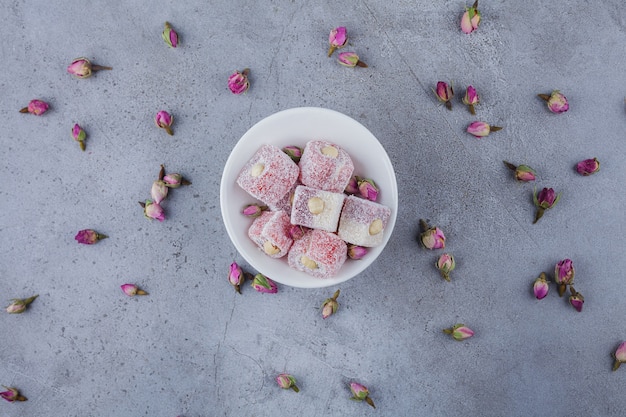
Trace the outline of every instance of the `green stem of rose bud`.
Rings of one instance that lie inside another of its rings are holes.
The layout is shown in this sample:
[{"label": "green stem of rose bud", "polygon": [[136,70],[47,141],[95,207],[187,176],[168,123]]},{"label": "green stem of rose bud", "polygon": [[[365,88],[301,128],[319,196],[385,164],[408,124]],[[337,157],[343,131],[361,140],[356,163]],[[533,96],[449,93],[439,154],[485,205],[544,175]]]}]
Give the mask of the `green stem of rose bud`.
[{"label": "green stem of rose bud", "polygon": [[165,125],[164,127],[163,125],[164,130],[170,135],[173,135],[173,132],[170,126]]},{"label": "green stem of rose bud", "polygon": [[517,170],[517,166],[508,162],[509,161],[503,161],[503,162],[510,170],[515,171]]},{"label": "green stem of rose bud", "polygon": [[145,203],[140,201],[141,202],[138,202],[141,207],[144,208],[146,207],[146,204]]},{"label": "green stem of rose bud", "polygon": [[549,101],[550,97],[550,95],[544,94],[538,94],[538,98],[539,97],[545,101]]},{"label": "green stem of rose bud", "polygon": [[473,115],[477,114],[475,113],[475,109],[473,104],[470,104],[468,105],[470,113]]},{"label": "green stem of rose bud", "polygon": [[449,110],[452,110],[452,105],[450,101],[449,100],[444,102],[445,107]]},{"label": "green stem of rose bud", "polygon": [[91,69],[93,70],[91,71],[106,70],[110,70],[114,69],[112,67],[96,65],[92,65]]},{"label": "green stem of rose bud", "polygon": [[164,164],[161,164],[160,167],[159,175],[158,176],[158,180],[163,180],[163,179],[165,175],[165,169]]},{"label": "green stem of rose bud", "polygon": [[612,355],[614,359],[613,369],[611,370],[615,371],[620,367],[621,363],[615,356],[613,353]]},{"label": "green stem of rose bud", "polygon": [[38,294],[23,300],[25,305],[27,306],[33,302],[38,296]]},{"label": "green stem of rose bud", "polygon": [[365,398],[365,400],[367,403],[368,404],[374,408],[376,408],[376,407],[372,399],[369,396]]},{"label": "green stem of rose bud", "polygon": [[567,285],[565,284],[559,284],[558,287],[558,293],[560,297],[562,297],[566,291],[567,287]]},{"label": "green stem of rose bud", "polygon": [[441,270],[440,271],[442,278],[449,282],[451,282],[450,277],[448,272],[443,272],[445,271]]},{"label": "green stem of rose bud", "polygon": [[533,224],[537,223],[537,222],[543,215],[545,210],[543,208],[539,207],[537,210],[535,218],[533,222]]},{"label": "green stem of rose bud", "polygon": [[87,150],[86,149],[86,145],[84,140],[79,140],[81,141],[78,141],[80,149],[83,151]]},{"label": "green stem of rose bud", "polygon": [[491,125],[490,127],[490,131],[493,132],[498,131],[503,129],[503,127],[495,126]]},{"label": "green stem of rose bud", "polygon": [[451,334],[453,333],[453,329],[451,328],[447,328],[442,330],[442,332],[445,334]]},{"label": "green stem of rose bud", "polygon": [[336,301],[339,295],[340,295],[340,291],[339,289],[336,291],[335,292],[331,298],[331,299]]},{"label": "green stem of rose bud", "polygon": [[290,387],[290,388],[297,393],[300,391],[298,387],[295,384]]},{"label": "green stem of rose bud", "polygon": [[192,183],[184,178],[182,178],[181,181],[181,185],[191,185]]},{"label": "green stem of rose bud", "polygon": [[97,240],[100,240],[108,238],[108,235],[103,234],[99,233],[96,232],[96,236]]},{"label": "green stem of rose bud", "polygon": [[426,221],[422,219],[420,219],[419,222],[419,224],[422,229],[422,231],[425,231],[429,229],[430,227]]},{"label": "green stem of rose bud", "polygon": [[356,66],[364,68],[366,68],[369,66],[363,62],[359,60],[358,60],[356,64]]},{"label": "green stem of rose bud", "polygon": [[28,107],[25,107],[21,109],[18,111],[21,113],[28,113]]}]

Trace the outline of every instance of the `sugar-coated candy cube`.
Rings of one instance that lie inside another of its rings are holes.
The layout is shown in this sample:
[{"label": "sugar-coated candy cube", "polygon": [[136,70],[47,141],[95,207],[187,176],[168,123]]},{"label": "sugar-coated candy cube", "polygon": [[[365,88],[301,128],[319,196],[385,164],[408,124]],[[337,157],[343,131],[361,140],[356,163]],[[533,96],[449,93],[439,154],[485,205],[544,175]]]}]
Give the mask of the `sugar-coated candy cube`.
[{"label": "sugar-coated candy cube", "polygon": [[240,172],[237,179],[237,184],[251,195],[267,205],[272,205],[278,203],[293,186],[297,181],[299,173],[299,168],[290,157],[277,147],[270,145],[263,145],[255,154],[244,166]]},{"label": "sugar-coated candy cube", "polygon": [[384,231],[391,214],[391,210],[387,207],[381,204],[361,198],[353,196],[348,196],[345,200],[339,223],[338,232],[338,236],[345,241],[352,244],[368,247],[374,247],[382,244],[383,240]]},{"label": "sugar-coated candy cube", "polygon": [[354,170],[354,165],[348,153],[337,145],[323,140],[314,140],[307,143],[299,163],[300,171],[300,182],[310,187],[333,192],[342,193],[348,184]]},{"label": "sugar-coated candy cube", "polygon": [[335,193],[316,189],[301,185],[296,188],[294,195],[291,213],[291,223],[314,229],[319,229],[331,232],[336,232],[339,219],[345,196],[343,193]]},{"label": "sugar-coated candy cube", "polygon": [[255,242],[264,253],[273,258],[279,258],[285,256],[293,244],[293,240],[290,235],[290,230],[291,226],[288,215],[283,211],[265,211],[259,217],[255,219],[248,231],[248,235],[253,242]]},{"label": "sugar-coated candy cube", "polygon": [[302,184],[297,181],[288,192],[276,203],[272,204],[268,204],[269,209],[272,211],[276,211],[283,210],[289,215],[291,214],[291,210],[292,208],[295,191],[296,187]]},{"label": "sugar-coated candy cube", "polygon": [[309,274],[315,277],[326,278],[334,276],[339,270],[344,263],[347,257],[347,246],[345,242],[335,234],[321,230],[313,229],[305,233],[304,237],[294,242],[288,254],[288,263],[290,267]]}]

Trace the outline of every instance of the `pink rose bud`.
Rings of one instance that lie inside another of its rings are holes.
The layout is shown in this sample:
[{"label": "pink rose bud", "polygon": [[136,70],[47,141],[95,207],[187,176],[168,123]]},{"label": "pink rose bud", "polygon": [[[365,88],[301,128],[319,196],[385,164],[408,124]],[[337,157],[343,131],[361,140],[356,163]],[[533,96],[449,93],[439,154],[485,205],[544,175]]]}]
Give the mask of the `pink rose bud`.
[{"label": "pink rose bud", "polygon": [[579,312],[582,312],[582,310],[584,302],[584,297],[573,288],[575,287],[570,286],[570,290],[571,296],[570,294],[569,300],[570,304]]},{"label": "pink rose bud", "polygon": [[467,87],[465,96],[463,97],[462,102],[467,105],[468,105],[469,110],[472,115],[475,115],[475,110],[474,105],[478,104],[479,102],[479,97],[474,87],[470,85],[470,86]]},{"label": "pink rose bud", "polygon": [[506,161],[503,161],[506,166],[511,170],[515,172],[515,178],[517,181],[524,182],[534,181],[536,178],[536,174],[534,170],[530,167],[526,165],[522,165],[516,166]]},{"label": "pink rose bud", "polygon": [[613,356],[615,360],[613,367],[613,371],[615,371],[619,368],[622,363],[626,362],[626,341],[623,341],[618,347],[613,355]]},{"label": "pink rose bud", "polygon": [[337,312],[339,305],[337,299],[340,293],[340,290],[337,290],[331,298],[326,299],[322,305],[322,318],[325,319]]},{"label": "pink rose bud", "polygon": [[329,58],[336,49],[344,47],[347,43],[348,39],[347,36],[347,32],[345,27],[338,27],[331,30],[329,36],[329,45],[328,56]]},{"label": "pink rose bud", "polygon": [[295,378],[291,375],[285,373],[281,373],[276,377],[276,381],[280,388],[285,389],[291,389],[297,393],[298,391],[299,393],[299,389],[296,385],[296,381]]},{"label": "pink rose bud", "polygon": [[557,114],[566,112],[570,108],[566,97],[561,93],[557,90],[554,90],[550,95],[542,94],[538,94],[538,96],[547,102],[547,105],[550,111]]},{"label": "pink rose bud", "polygon": [[10,305],[6,309],[7,313],[12,314],[19,314],[23,313],[26,309],[39,295],[35,295],[26,299],[12,299]]},{"label": "pink rose bud", "polygon": [[452,99],[454,95],[452,86],[443,81],[439,81],[434,91],[439,101],[443,102],[448,110],[452,110],[451,98]]},{"label": "pink rose bud", "polygon": [[3,386],[3,388],[7,390],[6,391],[0,392],[0,398],[1,398],[9,402],[22,401],[27,401],[27,398],[21,395],[17,389],[12,387]]},{"label": "pink rose bud", "polygon": [[358,183],[358,187],[360,195],[365,198],[371,201],[376,201],[377,199],[379,190],[374,181],[370,179],[359,179]]},{"label": "pink rose bud", "polygon": [[365,68],[368,66],[364,62],[360,61],[359,57],[356,53],[350,52],[343,52],[339,53],[338,60],[341,65],[348,67],[355,67],[357,66]]},{"label": "pink rose bud", "polygon": [[28,106],[23,108],[18,111],[21,113],[30,113],[39,116],[45,113],[49,108],[49,104],[41,100],[35,99],[29,102]]},{"label": "pink rose bud", "polygon": [[132,284],[125,284],[121,285],[121,287],[122,291],[127,295],[133,297],[131,296],[140,295],[148,295],[148,293],[143,290],[139,289],[138,285]]},{"label": "pink rose bud", "polygon": [[445,253],[440,256],[435,265],[438,270],[439,270],[441,275],[446,281],[450,281],[450,275],[449,277],[450,272],[454,270],[456,265],[454,257],[451,254]]},{"label": "pink rose bud", "polygon": [[90,77],[93,72],[100,70],[112,70],[111,67],[96,65],[91,63],[88,59],[84,57],[80,57],[73,60],[71,64],[67,68],[67,72],[76,77],[81,79]]},{"label": "pink rose bud", "polygon": [[282,149],[295,163],[299,162],[302,155],[303,149],[297,146],[289,145],[291,146],[287,146]]},{"label": "pink rose bud", "polygon": [[191,185],[192,183],[184,178],[183,178],[181,174],[175,173],[171,173],[173,174],[165,174],[162,179],[165,183],[166,186],[170,188],[178,188],[182,185]]},{"label": "pink rose bud", "polygon": [[163,208],[157,203],[149,199],[144,202],[146,203],[140,202],[139,203],[144,209],[144,216],[150,220],[155,219],[161,222],[165,220],[165,214]]},{"label": "pink rose bud", "polygon": [[489,125],[488,123],[480,121],[473,121],[467,128],[467,132],[476,137],[479,138],[487,136],[492,132],[502,130],[502,127]]},{"label": "pink rose bud", "polygon": [[451,337],[458,341],[461,341],[469,338],[474,335],[474,331],[469,328],[463,324],[457,324],[451,328],[447,329],[443,329],[444,333],[451,335]]},{"label": "pink rose bud", "polygon": [[233,285],[237,293],[241,294],[240,287],[245,282],[245,276],[240,266],[236,262],[232,262],[230,266],[228,276],[228,280],[231,285]]},{"label": "pink rose bud", "polygon": [[592,159],[587,159],[580,162],[576,165],[576,169],[579,174],[584,176],[588,176],[595,173],[599,171],[600,167],[600,164],[596,157]]},{"label": "pink rose bud", "polygon": [[437,227],[430,227],[425,221],[420,219],[420,226],[423,231],[420,235],[420,241],[425,248],[430,250],[437,249],[441,249],[445,248],[445,242],[446,238],[442,230]]},{"label": "pink rose bud", "polygon": [[359,178],[355,176],[353,176],[350,180],[345,190],[345,193],[353,195],[355,194],[359,194],[360,192],[358,186],[358,182]]},{"label": "pink rose bud", "polygon": [[300,225],[292,225],[289,229],[288,233],[292,240],[298,240],[302,238],[303,237],[305,233],[305,229]]},{"label": "pink rose bud", "polygon": [[366,247],[350,244],[348,246],[348,257],[351,259],[355,260],[359,260],[361,259],[367,254],[368,250]]},{"label": "pink rose bud", "polygon": [[173,135],[173,132],[171,128],[174,118],[167,111],[161,110],[156,114],[155,118],[155,122],[158,127],[164,129],[169,135]]},{"label": "pink rose bud", "polygon": [[249,89],[250,85],[248,75],[250,71],[247,67],[242,72],[236,71],[229,77],[228,82],[228,87],[232,93],[238,95],[244,93]]},{"label": "pink rose bud", "polygon": [[85,229],[81,230],[76,234],[75,239],[78,243],[83,244],[91,245],[96,243],[100,240],[108,238],[108,236],[104,234],[101,234],[91,229]]},{"label": "pink rose bud", "polygon": [[178,36],[177,32],[173,29],[169,22],[165,21],[164,29],[162,33],[162,37],[165,42],[169,47],[176,48],[178,44]]},{"label": "pink rose bud", "polygon": [[478,0],[476,0],[472,7],[466,9],[462,17],[461,22],[461,28],[464,33],[468,34],[472,32],[477,29],[480,23],[481,17],[481,13],[477,10],[478,4]]},{"label": "pink rose bud", "polygon": [[557,204],[561,197],[561,193],[558,194],[558,196],[552,188],[543,188],[537,195],[536,188],[533,193],[533,199],[534,203],[537,208],[535,219],[533,222],[533,224],[537,222],[544,214],[545,210],[549,209],[553,207]]},{"label": "pink rose bud", "polygon": [[73,128],[72,129],[72,138],[79,143],[80,149],[84,151],[85,151],[85,145],[86,133],[79,124],[75,124]]},{"label": "pink rose bud", "polygon": [[568,259],[565,259],[558,262],[555,267],[555,281],[558,287],[559,296],[563,296],[567,285],[572,285],[574,281],[575,271],[572,260]]},{"label": "pink rose bud", "polygon": [[255,204],[250,204],[246,206],[245,206],[241,213],[243,214],[247,217],[255,218],[260,216],[264,211],[268,210],[268,206],[261,205]]},{"label": "pink rose bud", "polygon": [[539,277],[535,281],[533,287],[533,291],[536,298],[540,300],[546,297],[549,291],[549,285],[547,281],[545,273],[542,272]]},{"label": "pink rose bud", "polygon": [[151,188],[151,194],[153,201],[157,204],[159,204],[167,197],[169,189],[166,184],[163,180],[155,180]]},{"label": "pink rose bud", "polygon": [[357,401],[361,401],[365,400],[368,404],[374,408],[376,408],[374,402],[369,396],[368,388],[361,384],[353,381],[350,385],[350,389],[352,393],[353,397],[350,399]]},{"label": "pink rose bud", "polygon": [[259,273],[254,276],[253,281],[251,285],[257,291],[263,293],[277,293],[278,289],[276,284],[270,279],[260,273]]}]

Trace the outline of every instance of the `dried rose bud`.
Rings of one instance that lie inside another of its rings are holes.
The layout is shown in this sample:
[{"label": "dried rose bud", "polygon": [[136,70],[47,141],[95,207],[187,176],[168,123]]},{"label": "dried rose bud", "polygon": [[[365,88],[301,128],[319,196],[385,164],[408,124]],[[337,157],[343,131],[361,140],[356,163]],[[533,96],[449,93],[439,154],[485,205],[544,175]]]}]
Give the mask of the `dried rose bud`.
[{"label": "dried rose bud", "polygon": [[378,197],[379,190],[374,181],[369,179],[360,178],[358,182],[358,187],[360,195],[365,198],[371,201],[376,201]]},{"label": "dried rose bud", "polygon": [[339,305],[337,299],[341,291],[337,289],[331,298],[326,299],[322,305],[322,318],[325,319],[337,312]]},{"label": "dried rose bud", "polygon": [[81,150],[85,151],[85,145],[86,133],[79,124],[75,124],[73,128],[71,133],[74,140],[78,142]]},{"label": "dried rose bud", "polygon": [[35,99],[29,102],[28,106],[23,108],[18,111],[21,113],[30,113],[39,116],[45,113],[49,108],[49,104],[41,100]]},{"label": "dried rose bud", "polygon": [[454,270],[456,265],[454,257],[450,254],[444,252],[438,259],[435,265],[438,270],[439,270],[441,275],[446,281],[450,281],[450,275],[449,277],[450,272]]},{"label": "dried rose bud", "polygon": [[588,176],[595,173],[599,171],[600,167],[600,164],[596,157],[592,159],[587,159],[580,162],[576,165],[576,169],[579,174],[584,176]]},{"label": "dried rose bud", "polygon": [[558,290],[559,296],[563,296],[566,290],[566,285],[572,285],[574,281],[575,271],[572,260],[568,259],[565,259],[558,262],[555,267],[555,281],[558,286]]},{"label": "dried rose bud", "polygon": [[538,96],[547,102],[547,105],[550,111],[557,114],[566,112],[570,108],[566,97],[561,93],[557,90],[554,90],[550,95],[542,94],[538,94]]},{"label": "dried rose bud", "polygon": [[305,229],[300,225],[292,225],[289,229],[288,233],[292,240],[298,240],[302,238],[303,237],[305,233]]},{"label": "dried rose bud", "polygon": [[131,296],[140,295],[148,295],[148,293],[143,290],[139,289],[138,285],[132,284],[125,284],[121,285],[121,287],[122,291],[127,295],[133,297]]},{"label": "dried rose bud", "polygon": [[348,257],[351,259],[355,260],[359,260],[363,258],[368,252],[368,249],[365,247],[352,244],[348,244]]},{"label": "dried rose bud", "polygon": [[163,180],[155,180],[151,188],[151,194],[153,201],[157,204],[159,204],[167,197],[169,189],[166,184]]},{"label": "dried rose bud", "polygon": [[475,121],[469,124],[466,131],[477,138],[481,138],[487,136],[492,132],[502,130],[502,127],[489,125],[488,123],[480,121]]},{"label": "dried rose bud", "polygon": [[443,81],[439,81],[434,91],[439,101],[443,102],[448,110],[452,110],[451,98],[452,99],[454,95],[452,86]]},{"label": "dried rose bud", "polygon": [[228,280],[231,285],[233,285],[237,293],[241,293],[240,288],[243,284],[245,280],[245,276],[240,266],[236,262],[232,262],[230,266],[228,276]]},{"label": "dried rose bud", "polygon": [[353,176],[350,180],[344,192],[352,195],[361,193],[360,192],[358,186],[359,177]]},{"label": "dried rose bud", "polygon": [[138,202],[144,209],[144,216],[150,220],[155,219],[161,222],[165,220],[165,214],[163,208],[157,203],[149,199],[144,202]]},{"label": "dried rose bud", "polygon": [[359,57],[356,53],[352,52],[343,52],[338,55],[338,60],[341,65],[349,67],[355,67],[357,66],[365,68],[368,66],[364,62],[360,61]]},{"label": "dried rose bud", "polygon": [[268,206],[256,204],[250,204],[246,206],[245,206],[241,213],[245,215],[245,216],[253,218],[259,217],[264,211],[268,210]]},{"label": "dried rose bud", "polygon": [[451,335],[451,337],[458,341],[461,341],[469,338],[474,335],[474,331],[469,328],[463,324],[457,324],[451,328],[447,329],[443,329],[443,333]]},{"label": "dried rose bud", "polygon": [[266,293],[277,293],[278,289],[276,284],[270,279],[260,273],[259,273],[254,276],[253,281],[251,284],[254,289],[259,292]]},{"label": "dried rose bud", "polygon": [[96,65],[91,63],[90,60],[84,57],[80,57],[73,60],[71,64],[67,68],[68,73],[69,73],[77,78],[87,78],[91,76],[93,72],[100,70],[112,70],[111,67]]},{"label": "dried rose bud", "polygon": [[533,291],[536,298],[540,300],[546,297],[549,291],[549,285],[545,273],[542,272],[538,278],[534,282],[533,287]]},{"label": "dried rose bud", "polygon": [[533,224],[537,222],[544,214],[545,210],[549,209],[553,207],[557,204],[561,197],[561,193],[558,194],[558,196],[552,188],[543,188],[537,195],[536,188],[533,193],[533,199],[534,203],[537,208],[535,219],[533,222]]},{"label": "dried rose bud", "polygon": [[571,296],[570,294],[569,300],[570,304],[579,312],[582,312],[582,310],[584,302],[584,297],[579,293],[575,290],[573,286],[570,286],[570,290]]},{"label": "dried rose bud", "polygon": [[475,110],[474,105],[478,104],[479,102],[479,97],[474,87],[470,85],[470,86],[467,87],[465,96],[463,97],[462,102],[467,105],[468,105],[469,110],[472,115],[475,115]]},{"label": "dried rose bud", "polygon": [[445,242],[446,238],[442,230],[437,227],[430,227],[425,221],[420,219],[420,225],[423,231],[420,235],[420,241],[423,246],[427,249],[433,250],[434,249],[441,249],[445,248]]},{"label": "dried rose bud", "polygon": [[476,0],[471,8],[466,8],[461,20],[461,28],[464,33],[468,34],[472,32],[477,29],[480,23],[481,17],[481,12],[477,9],[478,5],[478,0]]},{"label": "dried rose bud", "polygon": [[276,381],[280,388],[285,389],[291,389],[297,393],[298,391],[299,393],[299,389],[296,385],[296,381],[295,378],[291,375],[285,373],[281,373],[276,377]]},{"label": "dried rose bud", "polygon": [[78,243],[83,244],[91,245],[96,243],[100,240],[108,238],[108,236],[104,234],[99,233],[94,230],[90,229],[81,230],[76,234],[75,239]]},{"label": "dried rose bud", "polygon": [[363,385],[359,383],[355,382],[350,382],[350,389],[352,393],[353,397],[350,399],[357,401],[361,401],[365,400],[368,404],[374,408],[376,408],[374,402],[369,396],[369,392],[367,388]]},{"label": "dried rose bud", "polygon": [[19,393],[18,389],[11,387],[4,386],[2,387],[8,391],[6,391],[0,392],[0,398],[1,398],[9,402],[22,401],[27,401],[27,398],[23,396]]},{"label": "dried rose bud", "polygon": [[171,173],[173,174],[165,174],[162,179],[165,183],[166,186],[170,188],[177,188],[181,186],[182,185],[191,185],[192,183],[184,178],[183,178],[181,174],[175,173]]},{"label": "dried rose bud", "polygon": [[173,131],[172,131],[171,127],[173,123],[174,119],[167,111],[161,110],[156,114],[155,118],[155,122],[158,127],[164,129],[169,135],[173,135]]},{"label": "dried rose bud", "polygon": [[296,163],[300,161],[303,151],[303,149],[297,146],[290,145],[283,148],[282,150]]},{"label": "dried rose bud", "polygon": [[506,166],[510,169],[515,172],[515,177],[517,181],[524,182],[528,182],[536,180],[536,172],[530,167],[526,165],[522,165],[516,166],[506,161],[503,161]]},{"label": "dried rose bud", "polygon": [[12,299],[11,305],[7,306],[6,311],[10,314],[19,314],[23,313],[26,309],[39,295],[35,295],[26,299]]},{"label": "dried rose bud", "polygon": [[329,45],[328,56],[329,58],[336,49],[344,47],[347,43],[348,40],[346,28],[344,27],[338,27],[331,30],[329,36]]},{"label": "dried rose bud", "polygon": [[623,341],[618,347],[613,355],[613,356],[615,360],[613,367],[613,371],[615,371],[619,368],[622,363],[626,362],[626,341]]},{"label": "dried rose bud", "polygon": [[177,32],[173,29],[169,22],[166,21],[164,25],[164,29],[162,33],[162,37],[164,41],[169,47],[176,48],[178,45],[178,36]]},{"label": "dried rose bud", "polygon": [[228,82],[228,87],[232,93],[238,95],[244,93],[249,89],[250,85],[248,75],[250,71],[247,67],[242,72],[236,71],[229,77]]}]

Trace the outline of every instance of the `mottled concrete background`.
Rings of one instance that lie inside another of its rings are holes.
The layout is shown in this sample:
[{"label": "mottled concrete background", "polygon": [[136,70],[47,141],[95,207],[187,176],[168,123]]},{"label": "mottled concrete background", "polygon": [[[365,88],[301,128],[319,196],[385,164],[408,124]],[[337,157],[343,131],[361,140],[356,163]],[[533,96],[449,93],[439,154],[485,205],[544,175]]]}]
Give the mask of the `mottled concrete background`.
[{"label": "mottled concrete background", "polygon": [[[625,240],[626,16],[622,1],[516,2],[500,0],[481,0],[482,26],[467,36],[458,28],[464,1],[365,0],[347,4],[328,1],[82,1],[7,0],[0,3],[0,106],[2,161],[0,189],[0,303],[38,293],[39,297],[23,315],[0,314],[0,385],[17,386],[30,401],[19,403],[0,402],[0,416],[494,416],[618,416],[626,414],[624,397],[625,369],[613,373],[611,353],[625,337]],[[280,286],[278,294],[259,294],[247,285],[239,296],[226,281],[227,267],[234,260],[244,263],[227,237],[220,215],[218,182],[231,148],[252,124],[278,111],[304,105],[340,110],[369,128],[383,144],[395,166],[400,195],[398,221],[389,244],[377,262],[360,275],[336,288],[308,290]],[[555,262],[571,257],[576,268],[576,289],[585,295],[585,309],[579,314],[554,290],[541,302],[532,296],[531,283],[542,270],[552,275]],[[165,204],[169,218],[163,223],[146,221],[137,202],[146,198],[161,164],[188,177],[194,185],[175,190]],[[444,230],[458,265],[449,284],[441,279],[433,265],[438,254],[417,247],[418,219],[426,218]],[[537,169],[539,186],[563,192],[560,203],[533,226],[532,184],[517,184],[502,163],[503,159]],[[370,68],[349,69],[326,57],[328,32],[340,24],[348,27],[350,46]],[[460,102],[463,88],[472,83],[482,95],[476,118],[505,128],[479,141],[464,131],[473,118]],[[73,79],[65,68],[78,55],[115,68],[84,80]],[[552,115],[536,94],[559,89],[569,98],[570,111]],[[252,86],[246,95],[234,96],[225,86],[229,74],[249,66]],[[452,81],[458,92],[450,112],[437,101],[432,90],[438,80]],[[378,409],[349,400],[348,382],[357,380],[368,386]],[[476,331],[474,338],[457,343],[440,331],[460,321]],[[74,234],[89,227],[111,236],[93,247],[76,244]],[[318,306],[338,288],[342,289],[338,314],[323,321]],[[49,101],[52,109],[41,118],[17,113],[34,97]],[[154,127],[153,115],[163,108],[175,115],[174,137]],[[594,157],[603,163],[599,174],[583,178],[573,170],[577,161]],[[278,372],[290,372],[299,380],[300,394],[278,389],[273,379]],[[181,47],[169,49],[160,34],[166,19],[180,32]],[[150,293],[149,297],[127,298],[118,286],[134,281]],[[86,153],[69,136],[74,123],[80,123],[88,133]]]}]

